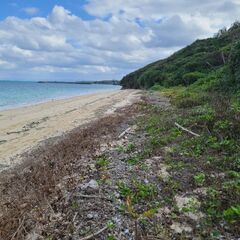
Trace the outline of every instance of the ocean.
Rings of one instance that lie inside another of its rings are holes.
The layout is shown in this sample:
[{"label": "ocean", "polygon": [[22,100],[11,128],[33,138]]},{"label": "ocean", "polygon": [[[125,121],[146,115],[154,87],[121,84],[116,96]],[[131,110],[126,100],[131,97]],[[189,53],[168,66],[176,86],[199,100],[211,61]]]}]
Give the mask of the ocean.
[{"label": "ocean", "polygon": [[120,86],[116,85],[94,84],[76,84],[54,83],[39,83],[35,82],[13,81],[0,81],[0,110],[15,108],[23,106],[33,105],[35,104],[57,99],[63,99],[86,94],[108,91],[115,90],[119,90]]}]

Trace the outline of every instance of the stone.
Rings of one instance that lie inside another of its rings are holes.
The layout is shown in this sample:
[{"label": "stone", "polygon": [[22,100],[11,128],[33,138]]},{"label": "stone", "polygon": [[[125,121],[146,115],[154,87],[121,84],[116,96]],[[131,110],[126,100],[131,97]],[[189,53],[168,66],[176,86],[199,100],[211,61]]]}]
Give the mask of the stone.
[{"label": "stone", "polygon": [[200,213],[199,209],[201,204],[197,199],[197,198],[193,196],[189,197],[180,196],[176,196],[175,198],[177,207],[181,211],[183,211],[183,209],[187,209],[187,213],[185,210],[184,215],[195,221],[197,221],[205,216],[204,215],[201,211]]},{"label": "stone", "polygon": [[156,216],[157,218],[161,218],[165,216],[163,215],[168,215],[172,212],[171,211],[168,207],[161,207],[163,208],[159,208],[157,211]]},{"label": "stone", "polygon": [[203,188],[198,188],[193,191],[194,193],[205,196],[207,195],[207,188],[201,187]]},{"label": "stone", "polygon": [[168,166],[164,164],[161,164],[159,165],[160,169],[158,172],[158,175],[164,182],[168,180],[170,176],[170,175],[167,170],[168,168]]},{"label": "stone", "polygon": [[180,234],[184,232],[188,233],[192,232],[192,228],[188,225],[184,224],[181,224],[177,222],[174,222],[170,227],[174,232]]},{"label": "stone", "polygon": [[38,234],[34,232],[33,233],[29,233],[26,237],[26,240],[40,240],[44,238],[42,237]]},{"label": "stone", "polygon": [[93,217],[93,214],[87,214],[87,218],[89,219],[93,219],[94,215]]},{"label": "stone", "polygon": [[180,211],[184,208],[191,208],[198,209],[200,207],[200,203],[197,199],[196,197],[192,196],[188,197],[180,196],[175,196],[175,200],[178,208]]},{"label": "stone", "polygon": [[83,184],[81,187],[81,189],[88,193],[94,193],[98,191],[99,189],[99,185],[97,181],[92,179],[93,180],[91,180],[87,183]]}]

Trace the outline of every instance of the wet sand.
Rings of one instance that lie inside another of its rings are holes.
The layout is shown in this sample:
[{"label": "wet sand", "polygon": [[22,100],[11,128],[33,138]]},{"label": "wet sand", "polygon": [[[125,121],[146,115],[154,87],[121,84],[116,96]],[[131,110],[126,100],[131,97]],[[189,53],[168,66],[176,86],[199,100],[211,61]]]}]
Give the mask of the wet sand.
[{"label": "wet sand", "polygon": [[130,104],[138,100],[140,96],[139,91],[133,90],[120,90],[108,92],[91,94],[62,100],[56,100],[31,106],[8,110],[0,111],[0,170],[8,167],[20,162],[20,155],[25,152],[30,150],[44,140],[52,137],[59,136],[73,129],[96,119],[112,113],[117,109]]}]

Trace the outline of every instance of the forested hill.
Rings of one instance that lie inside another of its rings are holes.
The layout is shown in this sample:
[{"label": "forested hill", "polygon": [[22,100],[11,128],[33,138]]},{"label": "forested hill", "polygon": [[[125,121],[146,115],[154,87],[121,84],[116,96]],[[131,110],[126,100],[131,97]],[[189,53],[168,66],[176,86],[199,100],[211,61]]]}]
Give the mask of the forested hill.
[{"label": "forested hill", "polygon": [[155,62],[127,75],[121,81],[122,88],[142,88],[146,89],[152,87],[155,83],[166,87],[181,85],[187,86],[200,79],[204,81],[211,81],[218,85],[222,85],[221,81],[230,81],[236,88],[236,84],[240,82],[240,22],[236,22],[228,29],[222,29],[212,38],[196,41],[192,44],[182,49],[166,59]]}]

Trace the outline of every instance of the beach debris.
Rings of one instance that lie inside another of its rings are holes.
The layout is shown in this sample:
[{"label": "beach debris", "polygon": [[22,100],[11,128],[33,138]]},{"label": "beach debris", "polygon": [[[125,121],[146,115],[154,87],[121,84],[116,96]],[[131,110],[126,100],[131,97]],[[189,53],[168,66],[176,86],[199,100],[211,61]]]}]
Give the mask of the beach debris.
[{"label": "beach debris", "polygon": [[7,142],[7,140],[0,140],[0,145]]}]

